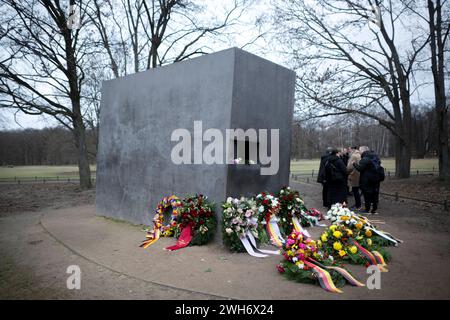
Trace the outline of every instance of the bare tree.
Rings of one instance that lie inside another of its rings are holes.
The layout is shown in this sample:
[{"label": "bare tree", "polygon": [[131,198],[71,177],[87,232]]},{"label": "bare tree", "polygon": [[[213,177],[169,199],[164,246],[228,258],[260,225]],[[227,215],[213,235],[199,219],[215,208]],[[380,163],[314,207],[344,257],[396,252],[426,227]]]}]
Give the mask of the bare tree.
[{"label": "bare tree", "polygon": [[72,132],[74,143],[76,148],[81,188],[88,188],[92,186],[86,143],[85,123],[83,118],[82,97],[82,88],[85,78],[83,67],[88,52],[87,41],[83,34],[86,8],[86,4],[81,3],[77,6],[80,10],[82,24],[80,29],[71,29],[68,25],[68,8],[61,5],[60,1],[38,0],[23,2],[11,0],[0,0],[2,35],[0,42],[2,49],[0,56],[0,104],[9,108],[17,108],[26,114],[35,115],[45,114],[51,116],[62,125]]},{"label": "bare tree", "polygon": [[[411,96],[417,88],[414,77],[415,66],[418,58],[429,41],[412,30],[405,32],[403,24],[408,17],[404,5],[396,1],[362,0],[321,0],[313,1],[296,0],[282,2],[277,8],[277,22],[285,26],[281,30],[287,37],[285,43],[291,47],[298,71],[299,77],[297,84],[298,101],[305,117],[321,117],[350,114],[357,114],[375,120],[390,131],[395,136],[396,178],[406,178],[410,176],[412,135],[411,128]],[[398,32],[412,35],[409,40],[401,42]]]},{"label": "bare tree", "polygon": [[219,37],[225,35],[227,30],[238,23],[243,14],[250,6],[253,0],[233,0],[232,5],[222,16],[221,20],[212,18],[210,13],[204,12],[205,8],[197,4],[199,1],[181,0],[141,0],[135,1],[121,0],[119,5],[114,6],[112,0],[93,0],[89,15],[101,36],[100,43],[105,49],[114,78],[126,74],[131,70],[137,72],[147,69],[154,68],[170,63],[182,61],[189,58],[207,53],[208,48],[203,40],[208,37]]},{"label": "bare tree", "polygon": [[445,75],[445,61],[444,54],[450,30],[450,12],[446,11],[446,17],[447,21],[443,21],[443,13],[445,2],[448,10],[448,5],[447,1],[435,0],[437,1],[428,0],[428,13],[429,11],[428,23],[430,31],[431,61],[434,82],[435,100],[435,108],[437,116],[437,121],[439,148],[439,166],[440,176],[450,187],[450,176],[449,123],[448,108],[446,98]]}]

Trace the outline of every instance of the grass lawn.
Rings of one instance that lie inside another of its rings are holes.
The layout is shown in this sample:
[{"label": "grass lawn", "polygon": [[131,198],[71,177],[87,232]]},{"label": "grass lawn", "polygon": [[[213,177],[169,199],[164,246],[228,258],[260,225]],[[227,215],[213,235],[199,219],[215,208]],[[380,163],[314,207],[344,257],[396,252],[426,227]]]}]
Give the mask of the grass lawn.
[{"label": "grass lawn", "polygon": [[[62,179],[73,178],[78,178],[78,170],[77,166],[72,166],[16,166],[12,168],[4,167],[0,167],[0,179],[23,178],[54,178],[58,177]],[[319,164],[319,159],[307,160],[291,161],[291,172],[296,173],[311,173],[313,169],[317,175]],[[438,159],[413,159],[411,172],[420,171],[432,171],[433,169],[438,170]],[[393,173],[395,170],[395,163],[394,159],[391,158],[387,159],[383,159],[382,163],[386,170]],[[95,175],[96,166],[91,164],[91,172]]]},{"label": "grass lawn", "polygon": [[[312,160],[300,160],[291,162],[291,172],[310,173],[314,169],[316,174],[319,167],[320,159],[314,159]],[[413,172],[418,171],[433,171],[433,166],[435,171],[438,171],[438,159],[434,158],[430,159],[412,159],[411,170]],[[395,160],[392,158],[382,159],[382,164],[387,171],[395,172]]]},{"label": "grass lawn", "polygon": [[[17,177],[18,179],[23,178],[54,178],[58,177],[63,179],[64,178],[78,178],[78,166],[66,166],[16,166],[11,168],[5,167],[0,167],[0,179],[11,178]],[[95,173],[96,166],[91,164],[91,172]]]}]

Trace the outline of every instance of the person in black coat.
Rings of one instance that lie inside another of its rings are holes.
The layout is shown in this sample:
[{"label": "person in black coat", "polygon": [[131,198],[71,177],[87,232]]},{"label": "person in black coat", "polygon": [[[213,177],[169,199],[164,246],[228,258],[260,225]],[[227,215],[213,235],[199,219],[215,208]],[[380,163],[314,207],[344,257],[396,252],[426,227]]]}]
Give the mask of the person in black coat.
[{"label": "person in black coat", "polygon": [[337,203],[346,203],[348,194],[347,183],[347,170],[338,150],[333,150],[327,160],[325,167],[325,174],[327,185],[327,200],[328,208]]},{"label": "person in black coat", "polygon": [[321,157],[319,169],[317,181],[318,183],[322,184],[322,195],[323,205],[324,207],[328,207],[330,206],[328,203],[327,199],[328,195],[326,178],[325,173],[325,165],[333,149],[328,147],[325,153],[322,157]]},{"label": "person in black coat", "polygon": [[365,213],[379,214],[377,212],[379,199],[380,185],[380,180],[377,173],[376,168],[376,164],[380,165],[380,160],[378,156],[375,152],[371,151],[366,151],[362,153],[361,159],[359,163],[353,163],[354,167],[360,172],[360,188],[364,196],[365,204]]}]

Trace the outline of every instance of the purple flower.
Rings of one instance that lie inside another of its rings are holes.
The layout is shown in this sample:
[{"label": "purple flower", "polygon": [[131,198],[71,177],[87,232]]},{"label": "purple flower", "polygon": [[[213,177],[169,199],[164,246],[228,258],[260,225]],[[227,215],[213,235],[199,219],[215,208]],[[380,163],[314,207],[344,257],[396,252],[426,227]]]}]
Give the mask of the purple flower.
[{"label": "purple flower", "polygon": [[289,238],[286,243],[287,247],[288,245],[289,247],[295,243],[295,240],[294,240],[290,238]]}]

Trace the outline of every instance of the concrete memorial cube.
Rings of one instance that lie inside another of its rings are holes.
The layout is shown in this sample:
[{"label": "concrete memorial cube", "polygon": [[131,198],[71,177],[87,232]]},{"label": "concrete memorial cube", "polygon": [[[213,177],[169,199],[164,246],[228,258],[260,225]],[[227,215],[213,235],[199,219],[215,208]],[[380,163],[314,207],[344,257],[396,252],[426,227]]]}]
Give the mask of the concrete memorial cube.
[{"label": "concrete memorial cube", "polygon": [[[295,72],[237,48],[227,50],[112,80],[103,83],[100,122],[99,149],[97,158],[96,209],[97,214],[141,224],[150,225],[156,205],[164,196],[174,194],[180,197],[190,194],[204,194],[216,203],[216,212],[219,222],[221,217],[220,202],[231,196],[251,196],[263,191],[276,192],[289,181],[291,128],[294,100]],[[265,130],[269,150],[262,150],[262,145]],[[279,154],[278,165],[274,160],[268,164],[267,155],[273,157]],[[202,152],[212,155],[216,161],[212,163]],[[230,164],[238,157],[242,158],[242,164]],[[238,133],[240,128],[245,134],[227,135],[228,131]],[[189,150],[181,148],[181,143],[189,145]],[[249,151],[256,151],[256,156],[249,157]],[[249,134],[249,129],[258,134]],[[210,148],[214,141],[216,148]],[[180,157],[185,160],[181,164]]]}]

